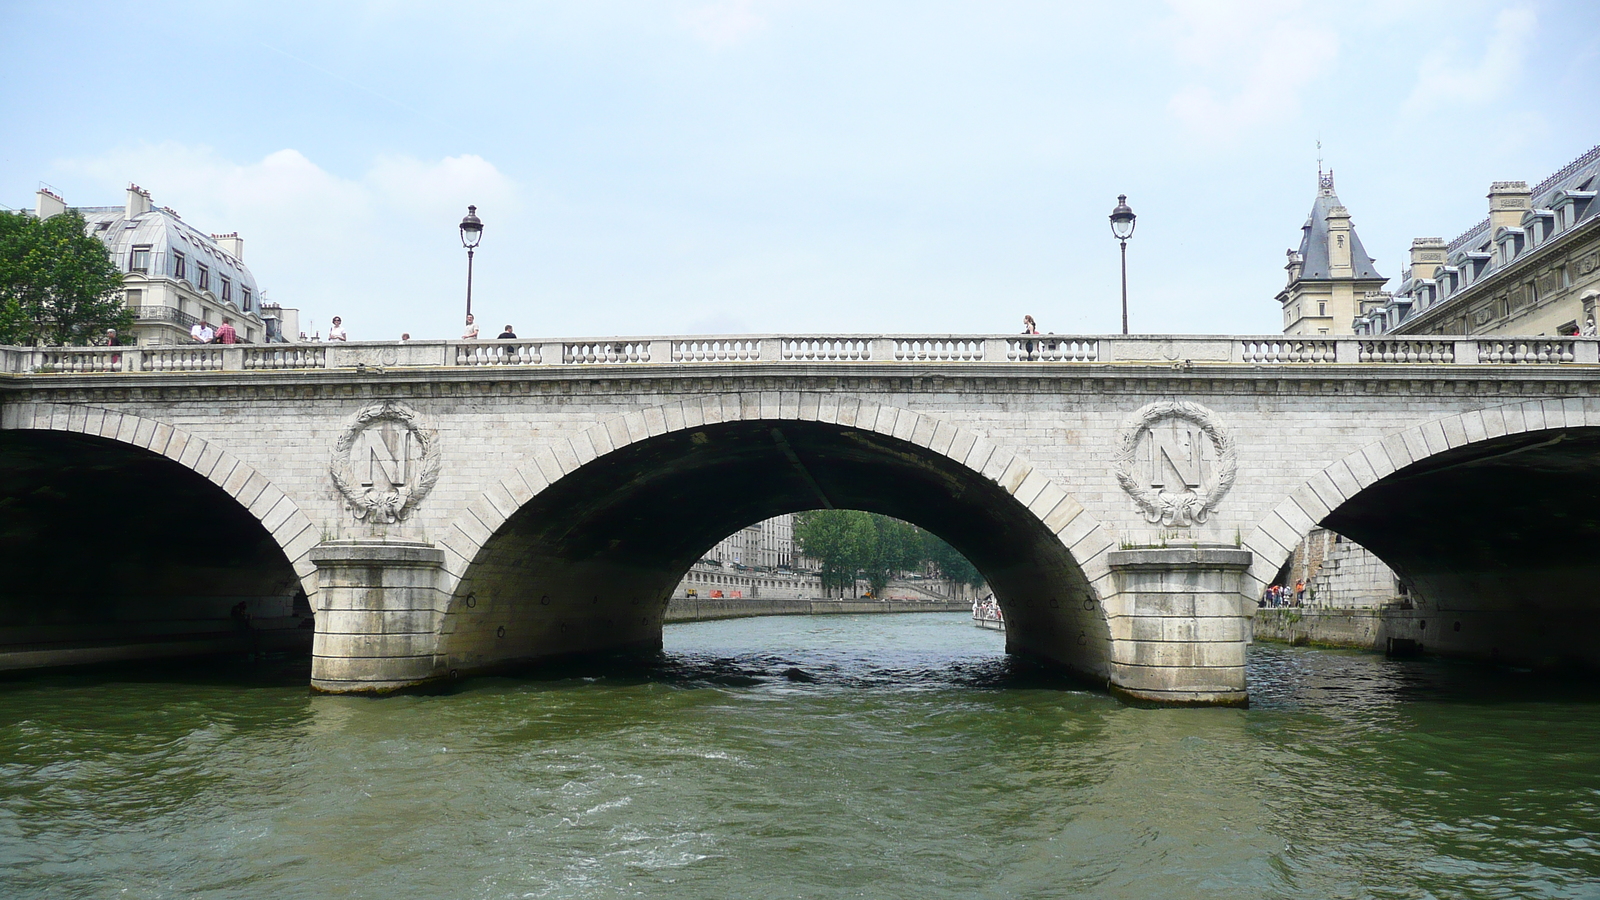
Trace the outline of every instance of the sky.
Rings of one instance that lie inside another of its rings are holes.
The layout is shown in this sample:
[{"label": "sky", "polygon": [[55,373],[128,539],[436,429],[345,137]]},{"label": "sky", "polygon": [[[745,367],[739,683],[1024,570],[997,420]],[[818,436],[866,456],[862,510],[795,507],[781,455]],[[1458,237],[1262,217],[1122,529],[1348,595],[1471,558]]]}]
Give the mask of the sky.
[{"label": "sky", "polygon": [[486,225],[474,266],[473,307],[488,335],[509,322],[522,337],[776,333],[1008,333],[1031,313],[1046,332],[1101,335],[1120,331],[1120,263],[1107,218],[1122,193],[1139,218],[1127,249],[1130,326],[1135,333],[1277,333],[1285,262],[1315,197],[1319,155],[1379,271],[1396,285],[1413,237],[1454,237],[1484,217],[1492,180],[1539,181],[1600,141],[1600,5],[1591,1],[1349,0],[1338,3],[1232,0],[1103,3],[781,0],[508,0],[222,3],[0,0],[0,207],[32,209],[37,188],[48,185],[74,206],[121,205],[130,181],[204,231],[241,233],[245,259],[268,300],[300,309],[302,327],[322,332],[340,314],[352,339],[457,338],[465,304],[466,260],[456,226],[472,203]]}]

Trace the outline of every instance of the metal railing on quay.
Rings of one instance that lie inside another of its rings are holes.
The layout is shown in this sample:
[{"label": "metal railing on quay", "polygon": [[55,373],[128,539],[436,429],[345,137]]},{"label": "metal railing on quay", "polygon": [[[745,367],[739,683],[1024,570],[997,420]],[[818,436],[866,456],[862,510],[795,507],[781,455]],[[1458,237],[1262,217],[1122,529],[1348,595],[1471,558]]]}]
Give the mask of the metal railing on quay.
[{"label": "metal railing on quay", "polygon": [[223,345],[186,343],[167,346],[0,348],[0,374],[88,374],[492,367],[678,367],[780,364],[852,366],[862,364],[934,366],[995,365],[1168,367],[1225,366],[1280,368],[1343,365],[1450,366],[1560,366],[1600,364],[1600,339],[1591,337],[1505,336],[1465,337],[1443,336],[1226,336],[1180,335],[1086,336],[1070,335],[769,335],[378,342],[315,342]]}]

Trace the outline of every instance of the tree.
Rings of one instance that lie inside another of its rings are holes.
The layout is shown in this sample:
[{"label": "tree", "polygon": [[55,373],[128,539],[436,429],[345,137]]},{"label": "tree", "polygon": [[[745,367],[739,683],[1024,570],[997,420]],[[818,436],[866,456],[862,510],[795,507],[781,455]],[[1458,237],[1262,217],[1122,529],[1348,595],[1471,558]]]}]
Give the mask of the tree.
[{"label": "tree", "polygon": [[918,568],[923,560],[921,535],[918,529],[902,521],[875,514],[868,514],[874,531],[873,540],[863,562],[862,569],[874,597],[881,597],[890,580],[904,571]]},{"label": "tree", "polygon": [[821,569],[821,582],[825,593],[834,588],[854,590],[856,577],[866,563],[877,534],[867,513],[849,510],[817,510],[796,516],[793,538],[803,554],[817,561]]},{"label": "tree", "polygon": [[121,299],[122,277],[103,242],[87,233],[84,218],[71,211],[42,220],[24,213],[0,212],[0,344],[21,346],[87,344],[111,327],[125,333],[132,324],[132,315]]},{"label": "tree", "polygon": [[985,579],[972,563],[947,543],[930,532],[921,532],[923,558],[932,563],[936,567],[943,578],[949,581],[979,587],[984,583]]}]

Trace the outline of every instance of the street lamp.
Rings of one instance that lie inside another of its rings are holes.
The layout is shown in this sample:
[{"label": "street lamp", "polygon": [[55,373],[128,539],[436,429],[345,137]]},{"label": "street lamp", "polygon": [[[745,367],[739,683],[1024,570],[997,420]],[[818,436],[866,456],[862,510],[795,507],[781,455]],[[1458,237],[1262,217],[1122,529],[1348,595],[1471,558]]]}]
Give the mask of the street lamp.
[{"label": "street lamp", "polygon": [[468,212],[459,225],[460,234],[463,246],[467,249],[469,262],[467,283],[466,306],[466,315],[471,317],[472,279],[472,267],[474,252],[481,239],[483,228],[483,224],[476,214],[476,209],[475,205],[469,205]]},{"label": "street lamp", "polygon": [[1128,335],[1127,275],[1126,268],[1126,242],[1134,233],[1136,216],[1126,202],[1126,194],[1119,194],[1118,204],[1110,215],[1110,225],[1114,236],[1121,243],[1122,303],[1122,334]]}]

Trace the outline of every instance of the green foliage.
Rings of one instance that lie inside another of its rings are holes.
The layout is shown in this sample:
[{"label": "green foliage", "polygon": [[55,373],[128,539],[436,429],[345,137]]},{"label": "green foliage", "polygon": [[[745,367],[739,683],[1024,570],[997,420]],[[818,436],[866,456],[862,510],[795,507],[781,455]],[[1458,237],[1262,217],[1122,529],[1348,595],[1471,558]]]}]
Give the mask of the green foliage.
[{"label": "green foliage", "polygon": [[862,568],[863,575],[868,581],[873,597],[881,597],[891,578],[904,571],[919,568],[922,562],[922,544],[919,530],[905,522],[883,516],[867,514],[874,532]]},{"label": "green foliage", "polygon": [[935,566],[943,578],[951,582],[968,584],[974,587],[981,586],[985,580],[981,573],[962,555],[948,544],[930,532],[922,531],[922,556]]},{"label": "green foliage", "polygon": [[19,346],[89,344],[111,327],[125,334],[132,324],[132,315],[121,300],[122,277],[103,243],[86,232],[84,219],[74,211],[41,220],[27,214],[0,212],[0,344]]},{"label": "green foliage", "polygon": [[901,572],[919,570],[926,562],[932,562],[946,579],[977,585],[984,579],[968,561],[942,540],[905,522],[876,514],[849,510],[818,510],[798,515],[795,520],[794,537],[800,552],[819,563],[823,590],[853,590],[858,577],[867,579],[873,596],[881,596],[889,581]]},{"label": "green foliage", "polygon": [[876,532],[870,521],[870,514],[851,510],[818,510],[797,516],[794,527],[794,539],[803,554],[817,561],[821,571],[822,586],[825,592],[834,589],[853,589],[856,578],[869,556],[869,546],[875,539]]}]

